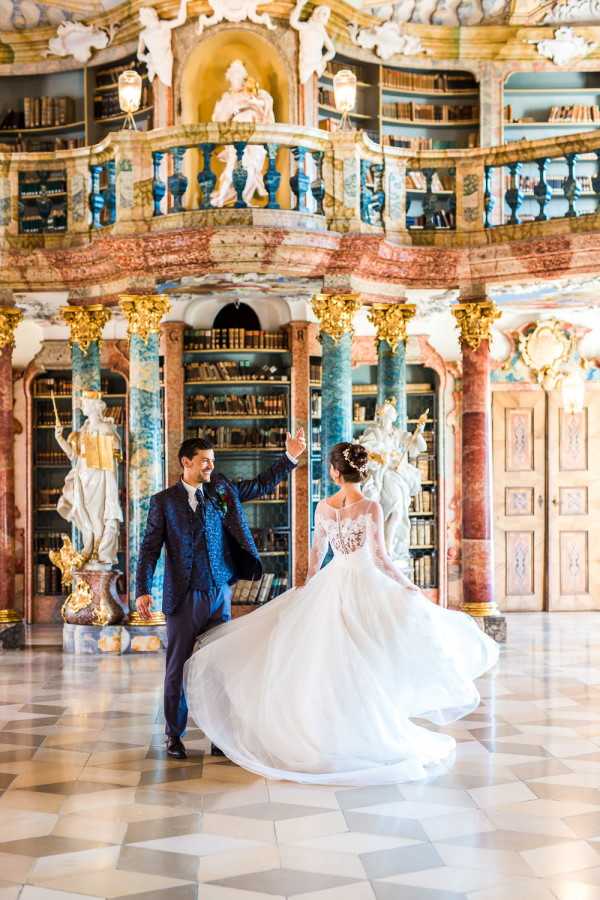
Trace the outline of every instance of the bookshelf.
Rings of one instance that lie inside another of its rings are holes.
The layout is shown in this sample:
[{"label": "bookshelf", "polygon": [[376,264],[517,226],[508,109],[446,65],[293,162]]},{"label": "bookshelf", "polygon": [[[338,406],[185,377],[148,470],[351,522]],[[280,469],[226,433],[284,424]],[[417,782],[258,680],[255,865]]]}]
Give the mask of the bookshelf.
[{"label": "bookshelf", "polygon": [[[424,435],[427,442],[427,451],[420,455],[414,463],[421,473],[421,491],[412,499],[410,511],[411,526],[410,567],[408,576],[426,591],[436,591],[439,585],[439,550],[438,458],[440,451],[438,433],[438,397],[437,376],[433,370],[417,364],[408,364],[407,369],[407,409],[408,429],[412,431],[422,413],[429,409]],[[310,395],[311,425],[309,446],[311,471],[311,541],[314,525],[314,511],[321,497],[320,470],[321,463],[320,442],[321,364],[320,357],[310,357]],[[367,364],[352,367],[353,438],[357,438],[374,420],[377,397],[377,366]]]},{"label": "bookshelf", "polygon": [[18,180],[19,198],[19,233],[24,234],[61,233],[67,229],[67,191],[66,170],[62,169],[40,170],[34,172],[19,172]]},{"label": "bookshelf", "polygon": [[[30,392],[32,433],[30,462],[32,492],[31,521],[29,531],[31,538],[30,546],[26,548],[31,575],[32,595],[32,621],[60,621],[60,609],[66,595],[60,580],[60,572],[49,560],[48,551],[62,547],[62,534],[70,534],[71,527],[55,509],[71,465],[56,441],[54,434],[55,418],[51,395],[54,391],[59,416],[65,427],[65,438],[72,428],[72,377],[69,369],[43,371],[33,378]],[[113,418],[120,434],[124,459],[119,465],[119,495],[125,519],[127,514],[126,477],[127,409],[125,379],[114,371],[102,370],[101,386],[103,398],[107,405],[107,414]],[[122,528],[120,538],[119,569],[126,575],[126,529]]]},{"label": "bookshelf", "polygon": [[137,68],[143,76],[141,109],[134,115],[139,129],[151,128],[153,119],[152,92],[143,67],[132,54],[119,61],[101,66],[88,66],[72,71],[23,76],[0,76],[0,141],[9,144],[16,152],[37,152],[73,149],[98,142],[108,133],[121,127],[125,118],[118,105],[118,75],[126,68]]},{"label": "bookshelf", "polygon": [[[232,480],[255,477],[284,451],[286,433],[290,427],[290,358],[285,331],[269,332],[260,329],[214,328],[208,329],[185,329],[183,359],[185,374],[185,437],[206,436],[213,441],[220,471]],[[272,496],[243,504],[264,568],[261,582],[237,582],[232,598],[233,614],[238,615],[251,611],[286,590],[291,583],[292,563],[291,499],[287,481],[279,484]]]},{"label": "bookshelf", "polygon": [[[505,142],[530,140],[600,129],[600,72],[558,72],[520,72],[509,75],[504,86],[504,106],[503,129]],[[577,156],[576,178],[580,191],[578,206],[580,212],[589,213],[596,211],[597,198],[593,190],[591,180],[596,174],[597,160],[595,155]],[[562,192],[563,181],[569,175],[566,159],[552,159],[546,169],[545,178],[554,195],[546,207],[546,213],[553,217],[564,215],[568,208],[568,203]],[[535,162],[523,164],[518,177],[523,198],[523,205],[519,214],[521,221],[531,221],[539,214],[539,207],[533,192],[534,185],[539,181],[539,169]],[[509,184],[509,174],[505,168],[501,187],[502,197]],[[504,221],[508,221],[511,214],[503,200],[501,207],[504,211]]]}]

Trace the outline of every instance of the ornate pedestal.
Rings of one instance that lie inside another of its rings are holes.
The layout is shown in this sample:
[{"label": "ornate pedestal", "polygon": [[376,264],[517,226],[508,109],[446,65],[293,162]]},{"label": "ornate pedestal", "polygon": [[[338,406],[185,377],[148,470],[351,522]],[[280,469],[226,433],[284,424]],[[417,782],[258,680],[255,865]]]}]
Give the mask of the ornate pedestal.
[{"label": "ornate pedestal", "polygon": [[153,653],[165,651],[166,643],[166,626],[133,627],[126,625],[106,626],[76,625],[66,623],[63,627],[63,653],[81,655],[85,654],[90,655],[138,653]]},{"label": "ornate pedestal", "polygon": [[121,623],[126,616],[120,603],[116,587],[116,581],[121,573],[113,571],[91,570],[84,569],[73,571],[73,590],[63,605],[62,614],[65,623],[72,625],[84,626],[102,626],[117,625]]},{"label": "ornate pedestal", "polygon": [[0,610],[0,649],[19,649],[24,646],[25,638],[25,627],[21,615],[10,609],[8,610]]}]

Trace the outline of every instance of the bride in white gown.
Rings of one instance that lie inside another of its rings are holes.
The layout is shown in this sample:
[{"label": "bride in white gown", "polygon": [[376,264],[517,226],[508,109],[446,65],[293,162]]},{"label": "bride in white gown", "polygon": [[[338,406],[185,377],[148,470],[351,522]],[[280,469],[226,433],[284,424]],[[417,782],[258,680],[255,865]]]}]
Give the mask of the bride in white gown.
[{"label": "bride in white gown", "polygon": [[[455,739],[413,723],[416,717],[442,726],[474,711],[481,699],[472,681],[497,663],[498,647],[466,614],[436,606],[394,566],[385,551],[381,505],[362,497],[359,485],[366,473],[367,451],[360,444],[336,444],[330,455],[332,477],[341,491],[317,504],[314,536],[306,585],[291,589],[252,614],[216,628],[203,637],[199,648],[186,665],[185,691],[190,711],[199,728],[234,762],[251,771],[270,778],[317,784],[376,785],[421,779],[453,759]],[[320,569],[329,544],[333,551],[333,561]]]}]

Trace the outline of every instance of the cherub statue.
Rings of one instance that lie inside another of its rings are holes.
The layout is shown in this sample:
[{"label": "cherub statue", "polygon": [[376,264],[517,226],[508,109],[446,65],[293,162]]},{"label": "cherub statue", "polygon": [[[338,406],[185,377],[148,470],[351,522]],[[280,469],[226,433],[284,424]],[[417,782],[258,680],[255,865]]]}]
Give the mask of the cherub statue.
[{"label": "cherub statue", "polygon": [[300,49],[299,64],[300,80],[302,84],[306,83],[314,73],[319,77],[323,74],[329,61],[335,56],[335,48],[326,28],[331,12],[331,7],[324,5],[315,6],[309,19],[304,22],[300,21],[300,15],[306,0],[297,0],[296,6],[290,15],[289,24],[299,32]]},{"label": "cherub statue", "polygon": [[198,34],[202,34],[203,30],[224,20],[237,23],[248,20],[260,25],[264,25],[272,31],[275,27],[268,13],[257,13],[257,7],[265,0],[207,0],[213,12],[211,16],[199,15],[196,29]]},{"label": "cherub statue", "polygon": [[172,30],[184,24],[187,17],[187,0],[181,0],[177,16],[171,20],[160,19],[155,9],[151,7],[142,7],[139,11],[139,18],[143,27],[139,34],[137,53],[137,58],[147,66],[148,77],[151,83],[156,75],[160,82],[170,88],[172,83],[173,55],[171,44],[171,34]]},{"label": "cherub statue", "polygon": [[72,523],[82,535],[83,545],[79,562],[89,569],[111,570],[117,563],[120,524],[123,520],[118,491],[117,465],[121,455],[120,439],[117,428],[112,418],[105,416],[106,406],[97,391],[84,391],[82,395],[82,411],[86,418],[79,432],[72,432],[66,441],[63,436],[63,427],[58,418],[55,430],[56,440],[71,462],[72,468],[66,478],[62,493],[57,505],[57,510],[63,518]]},{"label": "cherub statue", "polygon": [[43,52],[43,56],[55,55],[60,57],[73,56],[79,63],[84,64],[88,62],[92,55],[92,49],[100,50],[106,48],[111,43],[118,26],[111,24],[108,31],[92,24],[86,25],[80,22],[64,22],[58,25],[56,36],[49,40],[48,49]]},{"label": "cherub statue", "polygon": [[[260,89],[255,80],[250,78],[242,61],[238,59],[233,61],[227,70],[225,76],[229,84],[229,90],[223,93],[213,109],[212,121],[230,123],[243,122],[266,124],[274,122],[273,99],[267,91]],[[267,196],[263,178],[263,168],[266,157],[266,149],[261,145],[249,145],[244,150],[242,162],[247,174],[247,178],[243,193],[243,199],[249,206],[255,194],[262,197]],[[234,147],[230,144],[225,146],[217,157],[226,164],[220,175],[217,186],[211,197],[212,205],[218,208],[223,206],[235,199],[236,195],[233,185],[233,174],[237,159]]]},{"label": "cherub statue", "polygon": [[365,496],[380,501],[384,516],[384,532],[387,550],[391,558],[402,563],[408,563],[410,536],[410,523],[409,510],[411,499],[421,488],[421,479],[418,469],[408,461],[428,449],[423,434],[427,412],[421,416],[413,433],[406,432],[394,425],[397,413],[395,400],[389,400],[376,409],[375,422],[358,438],[358,442],[367,448],[370,454],[369,476],[364,487]]}]

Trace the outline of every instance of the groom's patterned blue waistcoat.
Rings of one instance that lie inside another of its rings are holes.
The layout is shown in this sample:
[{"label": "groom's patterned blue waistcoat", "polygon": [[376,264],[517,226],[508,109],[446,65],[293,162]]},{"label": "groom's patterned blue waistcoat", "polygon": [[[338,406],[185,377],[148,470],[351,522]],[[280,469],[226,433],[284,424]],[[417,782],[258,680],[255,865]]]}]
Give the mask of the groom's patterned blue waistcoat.
[{"label": "groom's patterned blue waistcoat", "polygon": [[190,588],[203,589],[213,586],[218,589],[239,579],[258,579],[262,573],[262,564],[241,504],[247,501],[272,493],[278,483],[284,479],[295,466],[285,454],[270,469],[253,479],[232,482],[221,474],[213,475],[209,484],[204,487],[205,501],[203,532],[201,517],[190,508],[186,489],[181,482],[153,496],[151,500],[145,532],[139,555],[136,580],[136,596],[142,596],[151,592],[153,574],[163,546],[166,550],[163,595],[163,612],[170,615],[185,598]]}]

